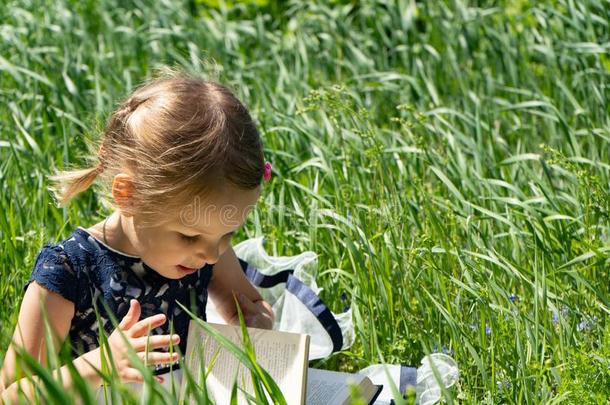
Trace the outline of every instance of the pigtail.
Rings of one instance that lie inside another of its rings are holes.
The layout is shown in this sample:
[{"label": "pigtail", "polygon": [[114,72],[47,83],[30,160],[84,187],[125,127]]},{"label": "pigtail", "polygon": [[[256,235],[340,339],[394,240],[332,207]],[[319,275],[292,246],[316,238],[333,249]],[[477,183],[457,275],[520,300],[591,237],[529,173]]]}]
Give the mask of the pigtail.
[{"label": "pigtail", "polygon": [[64,207],[75,195],[88,189],[94,181],[98,175],[98,168],[87,168],[89,169],[84,169],[69,171],[62,171],[50,177],[50,180],[56,184],[50,188],[54,196],[58,207]]},{"label": "pigtail", "polygon": [[49,188],[55,197],[56,205],[59,207],[64,207],[75,195],[88,189],[99,175],[104,170],[104,166],[101,160],[97,166],[84,169],[71,170],[67,171],[60,171],[48,178],[55,184]]},{"label": "pigtail", "polygon": [[53,175],[48,178],[53,184],[49,188],[53,195],[57,207],[64,207],[78,194],[85,191],[90,188],[93,183],[107,168],[109,161],[107,151],[113,149],[114,138],[125,131],[125,123],[132,110],[129,99],[119,109],[112,114],[102,138],[102,142],[97,154],[97,164],[88,168],[63,171],[58,171]]}]

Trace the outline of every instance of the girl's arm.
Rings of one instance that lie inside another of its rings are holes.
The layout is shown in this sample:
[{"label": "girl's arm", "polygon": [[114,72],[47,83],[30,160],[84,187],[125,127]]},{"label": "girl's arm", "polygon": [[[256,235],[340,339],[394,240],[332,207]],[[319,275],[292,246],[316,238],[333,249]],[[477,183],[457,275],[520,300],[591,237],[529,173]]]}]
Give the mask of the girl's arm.
[{"label": "girl's arm", "polygon": [[[12,341],[8,348],[0,374],[0,392],[2,400],[11,403],[18,401],[18,394],[21,389],[26,397],[32,400],[35,389],[26,377],[16,381],[17,359],[15,348],[19,347],[31,355],[40,363],[48,367],[46,356],[47,349],[45,339],[45,315],[51,329],[53,338],[52,344],[54,351],[58,350],[61,344],[69,332],[71,321],[74,315],[74,304],[60,295],[45,289],[35,282],[31,282],[26,291],[21,306],[17,324]],[[82,376],[93,382],[97,381],[97,374],[87,365],[86,358],[76,360],[74,364]],[[70,379],[68,370],[63,368],[55,372],[61,373],[65,383],[69,383]]]},{"label": "girl's arm", "polygon": [[[0,403],[16,403],[20,394],[32,401],[36,390],[32,382],[39,384],[39,379],[34,376],[31,380],[25,377],[15,381],[15,374],[17,359],[14,347],[20,346],[41,363],[46,363],[43,307],[54,335],[53,350],[58,350],[69,331],[74,312],[74,304],[60,295],[45,289],[33,281],[27,288],[20,310],[18,324],[0,372]],[[178,353],[152,352],[157,348],[166,348],[179,343],[179,335],[160,335],[148,336],[149,331],[165,323],[167,317],[162,313],[139,320],[141,312],[140,303],[136,300],[131,300],[130,309],[113,333],[109,336],[106,362],[113,360],[122,382],[134,381],[143,382],[143,375],[128,361],[128,353],[132,348],[141,361],[150,365],[172,363],[178,360]],[[96,348],[73,360],[73,364],[78,374],[94,388],[101,386],[102,379],[98,372],[102,367],[102,357],[100,349]],[[69,390],[72,386],[71,374],[67,366],[63,366],[53,371],[54,380],[59,381],[60,376],[65,390]]]},{"label": "girl's arm", "polygon": [[269,329],[273,328],[274,315],[271,307],[261,296],[245,275],[234,252],[233,248],[230,245],[214,266],[213,275],[208,288],[209,296],[214,302],[220,315],[230,324],[238,324],[239,320],[233,294],[234,292],[238,300],[248,326]]}]

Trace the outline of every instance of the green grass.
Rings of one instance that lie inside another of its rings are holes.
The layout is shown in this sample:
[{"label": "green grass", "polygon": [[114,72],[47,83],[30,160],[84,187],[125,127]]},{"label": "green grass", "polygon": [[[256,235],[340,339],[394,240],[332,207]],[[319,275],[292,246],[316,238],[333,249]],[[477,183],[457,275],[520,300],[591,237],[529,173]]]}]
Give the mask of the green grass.
[{"label": "green grass", "polygon": [[[380,2],[250,2],[244,6],[214,8],[203,1],[150,2],[33,0],[9,2],[0,7],[0,270],[0,297],[18,304],[36,253],[47,239],[66,237],[76,226],[93,224],[109,212],[90,191],[82,195],[65,210],[56,210],[46,189],[51,168],[82,164],[87,141],[96,135],[108,112],[156,67],[174,64],[231,85],[257,118],[275,174],[253,216],[236,240],[265,234],[270,253],[288,255],[308,249],[320,253],[322,296],[336,312],[351,303],[358,339],[350,350],[313,365],[351,371],[382,361],[417,365],[422,356],[435,350],[449,350],[461,368],[461,379],[445,398],[448,403],[596,403],[610,396],[608,329],[610,236],[609,160],[610,126],[610,1],[604,0]],[[0,308],[0,353],[4,353],[19,310],[16,304]]]}]

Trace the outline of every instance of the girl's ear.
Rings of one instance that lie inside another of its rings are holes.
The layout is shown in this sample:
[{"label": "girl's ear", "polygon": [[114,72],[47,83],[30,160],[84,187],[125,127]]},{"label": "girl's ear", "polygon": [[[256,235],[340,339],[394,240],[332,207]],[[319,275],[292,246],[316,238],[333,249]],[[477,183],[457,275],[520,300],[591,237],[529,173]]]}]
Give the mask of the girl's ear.
[{"label": "girl's ear", "polygon": [[118,173],[113,180],[111,193],[116,203],[125,216],[133,216],[133,195],[135,190],[131,176],[125,173]]}]

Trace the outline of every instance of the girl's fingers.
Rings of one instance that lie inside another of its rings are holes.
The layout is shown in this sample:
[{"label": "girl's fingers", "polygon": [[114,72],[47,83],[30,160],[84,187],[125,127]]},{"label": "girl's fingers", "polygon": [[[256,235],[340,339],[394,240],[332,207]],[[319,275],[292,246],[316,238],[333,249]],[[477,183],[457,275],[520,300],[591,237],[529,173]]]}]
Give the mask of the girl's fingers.
[{"label": "girl's fingers", "polygon": [[260,301],[255,305],[257,305],[263,308],[266,313],[267,311],[267,316],[272,319],[274,319],[275,315],[272,307],[267,301],[263,300],[261,301]]},{"label": "girl's fingers", "polygon": [[[126,368],[120,373],[122,382],[133,382],[142,383],[144,382],[144,378],[140,371],[136,369],[132,368]],[[153,376],[158,383],[163,384],[165,379],[161,376]]]},{"label": "girl's fingers", "polygon": [[172,353],[162,352],[139,352],[138,355],[142,362],[148,365],[164,364],[173,363],[177,362],[179,358],[179,354],[176,352]]},{"label": "girl's fingers", "polygon": [[140,371],[134,368],[128,367],[122,370],[121,369],[120,376],[122,381],[125,382],[143,382],[144,380],[143,376]]},{"label": "girl's fingers", "polygon": [[254,316],[247,318],[246,317],[246,322],[247,326],[262,329],[271,329],[273,325],[273,322],[267,317],[261,314],[260,315]]},{"label": "girl's fingers", "polygon": [[163,314],[157,314],[146,318],[134,324],[129,331],[129,335],[134,338],[147,335],[149,331],[159,326],[164,324],[166,321],[166,316]]},{"label": "girl's fingers", "polygon": [[180,339],[179,335],[175,334],[176,335],[161,335],[145,336],[131,339],[131,343],[133,347],[136,352],[140,352],[144,351],[148,348],[149,351],[153,349],[161,348],[165,348],[170,346],[170,341],[173,345],[177,345],[179,343]]},{"label": "girl's fingers", "polygon": [[246,295],[242,293],[238,293],[234,292],[237,296],[238,301],[242,310],[242,312],[247,313],[253,313],[258,312],[258,308],[256,306]]},{"label": "girl's fingers", "polygon": [[130,307],[127,313],[123,318],[119,324],[119,328],[122,330],[126,330],[130,328],[137,322],[139,318],[141,313],[141,309],[139,301],[132,299],[130,302]]}]

